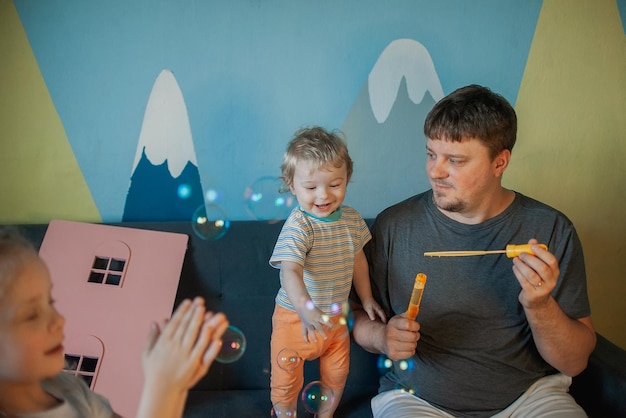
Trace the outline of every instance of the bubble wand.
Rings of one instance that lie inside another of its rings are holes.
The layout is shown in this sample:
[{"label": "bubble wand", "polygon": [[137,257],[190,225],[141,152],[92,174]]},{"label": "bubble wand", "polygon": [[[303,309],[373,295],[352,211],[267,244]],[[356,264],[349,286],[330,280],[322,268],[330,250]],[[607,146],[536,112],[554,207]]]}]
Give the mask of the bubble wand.
[{"label": "bubble wand", "polygon": [[414,286],[412,292],[407,312],[407,318],[411,320],[415,320],[417,315],[419,311],[419,307],[421,302],[422,296],[426,281],[426,275],[422,273],[418,273],[415,278]]},{"label": "bubble wand", "polygon": [[[476,256],[492,254],[505,254],[509,258],[513,258],[517,257],[522,253],[528,253],[532,255],[535,255],[531,248],[531,244],[522,244],[518,245],[512,244],[507,245],[505,250],[474,251],[447,251],[429,252],[425,252],[423,256],[435,256],[439,257],[460,256]],[[548,247],[544,244],[536,244],[547,251]]]}]

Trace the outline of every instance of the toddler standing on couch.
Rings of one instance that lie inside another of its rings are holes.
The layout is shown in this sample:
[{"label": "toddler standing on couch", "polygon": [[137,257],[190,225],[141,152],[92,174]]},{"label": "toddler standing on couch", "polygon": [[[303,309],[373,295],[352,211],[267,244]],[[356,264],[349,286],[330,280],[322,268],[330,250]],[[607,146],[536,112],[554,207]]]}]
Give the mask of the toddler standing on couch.
[{"label": "toddler standing on couch", "polygon": [[295,416],[298,393],[303,385],[303,363],[299,362],[295,370],[283,370],[278,363],[279,351],[288,348],[304,360],[320,359],[321,382],[333,391],[334,396],[330,405],[316,414],[318,418],[332,417],[342,395],[349,369],[350,336],[342,312],[353,284],[366,312],[373,321],[377,316],[385,322],[384,313],[372,296],[367,262],[362,248],[371,237],[368,227],[356,209],[342,205],[353,169],[353,164],[345,144],[340,137],[319,127],[299,130],[289,144],[282,165],[282,179],[296,197],[299,205],[293,210],[283,226],[270,260],[272,266],[279,269],[281,286],[276,297],[276,305],[272,320],[271,357],[271,397],[274,414],[279,417]]}]

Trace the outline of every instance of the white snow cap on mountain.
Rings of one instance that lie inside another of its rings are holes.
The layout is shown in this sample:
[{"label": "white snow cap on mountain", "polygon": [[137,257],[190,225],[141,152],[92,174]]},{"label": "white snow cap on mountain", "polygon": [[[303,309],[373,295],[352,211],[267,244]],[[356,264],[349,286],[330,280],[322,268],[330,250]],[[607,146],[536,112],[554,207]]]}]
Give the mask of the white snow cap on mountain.
[{"label": "white snow cap on mountain", "polygon": [[172,72],[167,69],[163,69],[156,79],[149,97],[139,138],[132,171],[134,172],[141,158],[144,148],[146,156],[153,165],[161,165],[166,159],[168,163],[168,169],[173,178],[180,176],[188,161],[197,166],[196,156],[191,133],[187,110],[181,90]]},{"label": "white snow cap on mountain", "polygon": [[435,101],[443,99],[443,91],[429,52],[421,43],[411,39],[397,39],[390,43],[381,54],[371,71],[368,78],[368,85],[371,108],[378,123],[384,123],[389,115],[397,97],[402,78],[405,78],[409,99],[416,104],[421,102],[425,94],[428,90]]}]

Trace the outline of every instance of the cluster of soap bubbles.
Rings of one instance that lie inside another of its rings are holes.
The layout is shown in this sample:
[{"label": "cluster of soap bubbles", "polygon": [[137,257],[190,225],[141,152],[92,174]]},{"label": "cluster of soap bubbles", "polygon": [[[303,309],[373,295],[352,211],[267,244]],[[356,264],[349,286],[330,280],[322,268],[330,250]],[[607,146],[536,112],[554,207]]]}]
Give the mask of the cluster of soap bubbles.
[{"label": "cluster of soap bubbles", "polygon": [[351,333],[354,325],[354,316],[352,311],[350,307],[350,303],[346,302],[342,304],[335,303],[331,305],[331,310],[334,315],[342,314],[338,322],[342,325],[346,325],[349,333]]},{"label": "cluster of soap bubbles", "polygon": [[[303,388],[300,397],[302,404],[307,411],[313,414],[323,413],[333,405],[335,395],[332,389],[320,381],[312,381]],[[287,347],[279,351],[277,355],[276,362],[279,368],[286,371],[291,372],[297,369],[304,360],[300,354],[294,349]],[[345,325],[351,330],[353,323],[353,315],[348,302],[341,304],[334,304],[330,307],[332,316],[341,315],[338,320],[338,324]],[[286,408],[280,408],[280,405],[276,405],[274,410],[277,417],[289,417],[296,416],[296,411],[290,411],[284,412]],[[304,305],[309,309],[314,309],[315,305],[312,301],[308,300]],[[330,317],[326,314],[323,318],[324,322],[329,322]]]},{"label": "cluster of soap bubbles", "polygon": [[396,365],[398,370],[402,371],[413,370],[415,366],[413,359],[408,359],[404,360],[394,361],[389,358],[384,354],[381,354],[378,358],[377,363],[377,367],[380,374],[383,375],[390,371],[394,369],[394,364]]},{"label": "cluster of soap bubbles", "polygon": [[[297,200],[285,187],[280,177],[263,176],[246,188],[243,194],[244,203],[249,214],[256,220],[264,220],[270,222],[275,222],[287,218],[292,209],[296,206]],[[219,203],[220,195],[216,189],[209,189],[204,194],[202,204],[196,208],[192,216],[192,225],[194,233],[203,240],[217,240],[223,237],[228,231],[230,227],[230,221],[227,214]],[[192,187],[188,184],[184,183],[179,185],[177,193],[180,202],[188,202],[193,194]]]},{"label": "cluster of soap bubbles", "polygon": [[[312,414],[318,414],[326,411],[333,405],[335,393],[332,389],[320,381],[312,381],[305,386],[302,390],[300,398],[305,409]],[[286,371],[292,371],[296,369],[304,359],[294,349],[288,348],[284,348],[277,354],[277,363],[280,368]],[[274,410],[277,417],[282,416],[289,417],[296,416],[296,411],[278,412],[286,410],[278,404]]]}]

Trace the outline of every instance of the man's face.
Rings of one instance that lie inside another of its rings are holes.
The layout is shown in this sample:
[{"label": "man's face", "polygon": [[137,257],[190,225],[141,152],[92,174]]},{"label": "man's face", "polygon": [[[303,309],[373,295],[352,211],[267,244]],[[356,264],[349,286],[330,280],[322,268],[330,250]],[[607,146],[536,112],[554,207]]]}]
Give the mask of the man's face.
[{"label": "man's face", "polygon": [[477,139],[465,139],[459,143],[443,139],[439,140],[428,139],[426,147],[427,155],[426,171],[433,191],[434,202],[438,208],[451,217],[458,220],[475,218],[482,215],[489,206],[492,194],[501,189],[501,176],[508,162],[509,151],[504,151],[492,160],[489,153],[489,149]]}]

